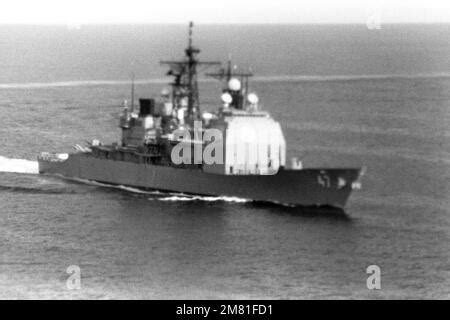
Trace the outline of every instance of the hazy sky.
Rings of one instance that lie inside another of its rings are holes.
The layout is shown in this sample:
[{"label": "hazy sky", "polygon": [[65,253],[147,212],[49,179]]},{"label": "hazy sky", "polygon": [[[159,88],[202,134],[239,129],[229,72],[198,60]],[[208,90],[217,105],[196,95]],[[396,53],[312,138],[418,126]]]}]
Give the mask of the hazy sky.
[{"label": "hazy sky", "polygon": [[450,0],[308,0],[158,0],[0,0],[0,23],[63,24],[110,23],[185,23],[190,20],[200,23],[365,23],[369,16],[375,15],[384,23],[424,23],[443,22],[450,23]]}]

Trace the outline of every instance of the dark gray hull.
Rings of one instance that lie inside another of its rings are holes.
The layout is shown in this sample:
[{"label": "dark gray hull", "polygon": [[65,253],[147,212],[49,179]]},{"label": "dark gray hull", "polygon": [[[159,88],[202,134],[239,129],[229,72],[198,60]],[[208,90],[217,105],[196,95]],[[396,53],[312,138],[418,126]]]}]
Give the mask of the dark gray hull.
[{"label": "dark gray hull", "polygon": [[310,206],[331,206],[339,208],[344,207],[353,189],[359,185],[358,180],[361,170],[357,168],[321,169],[281,170],[275,175],[258,176],[258,175],[235,176],[205,173],[199,169],[183,169],[165,166],[101,159],[82,153],[72,154],[66,161],[51,161],[39,158],[39,172],[45,174],[56,174],[71,178],[86,179],[111,184],[166,191],[172,191],[191,194],[238,197],[247,199],[293,205]]}]

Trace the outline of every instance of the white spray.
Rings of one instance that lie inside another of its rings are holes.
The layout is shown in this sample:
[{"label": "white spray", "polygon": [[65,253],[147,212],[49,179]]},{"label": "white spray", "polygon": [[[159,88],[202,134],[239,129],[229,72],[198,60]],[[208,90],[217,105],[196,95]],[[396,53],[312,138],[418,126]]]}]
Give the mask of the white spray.
[{"label": "white spray", "polygon": [[5,158],[7,157],[0,156],[0,172],[11,172],[18,173],[37,174],[39,173],[38,168],[38,162],[24,159],[19,159]]}]

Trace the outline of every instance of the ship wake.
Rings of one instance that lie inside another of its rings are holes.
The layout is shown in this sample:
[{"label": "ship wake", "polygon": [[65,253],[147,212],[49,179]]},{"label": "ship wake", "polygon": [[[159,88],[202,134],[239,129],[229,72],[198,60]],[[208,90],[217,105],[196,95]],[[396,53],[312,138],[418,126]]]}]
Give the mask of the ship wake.
[{"label": "ship wake", "polygon": [[[450,73],[446,72],[436,72],[434,73],[424,73],[408,74],[404,73],[390,74],[364,74],[356,75],[352,74],[346,75],[288,75],[266,76],[255,76],[253,82],[268,82],[272,83],[283,82],[314,82],[337,81],[373,80],[400,79],[419,79],[450,78]],[[0,89],[39,89],[54,88],[77,87],[108,86],[118,86],[129,85],[130,80],[73,80],[69,81],[43,82],[9,83],[0,83]],[[160,78],[152,78],[150,79],[138,79],[133,82],[136,84],[164,84],[167,80]],[[214,81],[213,79],[201,78],[198,82],[206,83],[210,83]]]},{"label": "ship wake", "polygon": [[[145,190],[137,188],[127,186],[119,185],[111,185],[93,181],[87,180],[83,180],[83,182],[93,185],[105,187],[113,188],[121,190],[128,192],[133,193],[144,195],[151,195],[152,197],[147,199],[151,200],[171,202],[186,202],[190,201],[217,202],[243,203],[251,201],[247,199],[237,197],[217,196],[211,196],[189,195],[182,193],[164,191],[152,190]],[[78,181],[82,182],[79,178]]]},{"label": "ship wake", "polygon": [[155,200],[164,201],[172,201],[176,202],[181,201],[195,201],[216,202],[222,202],[241,203],[245,203],[251,201],[251,200],[246,199],[237,197],[217,196],[191,196],[183,194],[180,194],[176,195],[172,195],[167,197],[163,197],[155,199]]},{"label": "ship wake", "polygon": [[[221,196],[210,196],[190,195],[182,193],[164,191],[152,190],[145,190],[128,186],[103,183],[91,180],[76,178],[69,178],[71,180],[77,182],[95,186],[102,187],[117,189],[128,192],[143,195],[151,195],[152,197],[147,199],[151,200],[171,202],[184,202],[193,201],[216,202],[244,203],[252,201],[251,200],[237,197]],[[68,178],[64,177],[65,179],[69,179]]]},{"label": "ship wake", "polygon": [[37,174],[39,173],[38,166],[38,162],[24,159],[17,159],[0,156],[0,172],[22,173],[31,174]]}]

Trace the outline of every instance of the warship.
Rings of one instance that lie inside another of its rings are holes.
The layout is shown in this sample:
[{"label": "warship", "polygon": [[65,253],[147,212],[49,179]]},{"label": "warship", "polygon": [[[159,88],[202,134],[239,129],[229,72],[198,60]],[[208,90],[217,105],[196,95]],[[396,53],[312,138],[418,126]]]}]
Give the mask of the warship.
[{"label": "warship", "polygon": [[[121,141],[105,144],[95,139],[84,146],[76,145],[74,153],[56,153],[42,152],[38,157],[39,173],[93,181],[107,184],[191,195],[235,197],[261,202],[268,202],[293,206],[324,206],[343,209],[352,191],[360,187],[361,168],[305,168],[296,157],[286,164],[286,144],[280,124],[271,117],[269,112],[260,110],[259,99],[255,93],[249,91],[249,79],[253,73],[239,71],[231,67],[231,61],[223,69],[217,61],[200,61],[197,57],[200,50],[192,45],[192,21],[189,25],[188,45],[183,58],[179,60],[160,62],[169,67],[168,75],[173,77],[170,88],[163,90],[158,98],[140,98],[138,107],[134,105],[134,81],[132,85],[131,105],[124,104],[119,123],[122,134]],[[217,66],[217,71],[205,74],[223,82],[223,89],[217,103],[217,112],[201,112],[197,77],[199,66]]]}]

